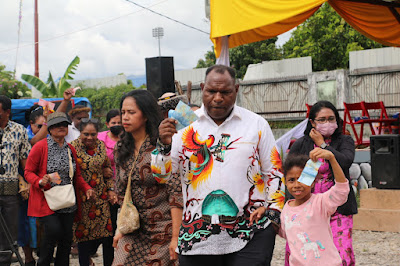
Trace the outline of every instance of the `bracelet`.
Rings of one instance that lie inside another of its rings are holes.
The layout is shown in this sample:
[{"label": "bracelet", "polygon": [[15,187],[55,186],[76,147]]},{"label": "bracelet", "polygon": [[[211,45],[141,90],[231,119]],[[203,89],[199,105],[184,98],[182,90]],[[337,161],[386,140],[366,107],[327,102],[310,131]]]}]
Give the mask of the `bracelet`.
[{"label": "bracelet", "polygon": [[41,124],[44,126],[48,126],[49,125],[45,122]]},{"label": "bracelet", "polygon": [[156,148],[161,154],[166,155],[171,151],[171,144],[167,145],[163,144],[160,140],[161,139],[157,139]]}]

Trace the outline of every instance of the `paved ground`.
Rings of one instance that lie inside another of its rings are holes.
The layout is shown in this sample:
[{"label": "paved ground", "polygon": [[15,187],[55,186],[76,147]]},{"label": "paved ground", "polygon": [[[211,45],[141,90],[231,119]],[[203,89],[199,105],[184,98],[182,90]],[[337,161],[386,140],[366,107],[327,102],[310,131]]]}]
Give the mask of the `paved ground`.
[{"label": "paved ground", "polygon": [[[356,265],[381,266],[400,266],[400,233],[381,232],[363,231],[354,230],[354,245],[356,260]],[[272,266],[279,265],[284,265],[284,257],[285,243],[283,239],[277,236],[272,265]],[[102,260],[102,250],[100,246],[98,253],[98,257],[94,258],[95,266],[103,265]],[[71,256],[71,261],[70,265],[75,266],[79,265],[78,259]],[[13,263],[12,266],[18,266],[18,263]]]}]

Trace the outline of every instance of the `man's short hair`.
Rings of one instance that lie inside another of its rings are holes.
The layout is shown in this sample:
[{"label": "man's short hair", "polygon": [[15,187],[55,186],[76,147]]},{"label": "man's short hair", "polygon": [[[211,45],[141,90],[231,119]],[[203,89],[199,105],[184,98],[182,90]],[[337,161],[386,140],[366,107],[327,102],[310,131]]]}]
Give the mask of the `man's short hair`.
[{"label": "man's short hair", "polygon": [[12,104],[10,99],[6,96],[2,95],[0,95],[0,104],[2,105],[2,109],[5,111],[10,110],[11,108],[11,104]]},{"label": "man's short hair", "polygon": [[209,73],[213,71],[217,72],[218,73],[223,74],[227,71],[232,78],[235,84],[236,80],[236,71],[232,68],[228,66],[217,64],[219,65],[214,65],[210,67],[206,70],[206,74],[205,79],[206,80]]}]

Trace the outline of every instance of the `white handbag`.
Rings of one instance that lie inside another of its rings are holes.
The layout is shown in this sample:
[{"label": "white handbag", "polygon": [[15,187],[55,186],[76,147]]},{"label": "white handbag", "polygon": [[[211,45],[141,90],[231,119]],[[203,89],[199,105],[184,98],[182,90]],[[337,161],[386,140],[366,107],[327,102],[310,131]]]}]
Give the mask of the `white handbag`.
[{"label": "white handbag", "polygon": [[68,147],[69,165],[69,175],[71,179],[71,184],[55,186],[48,190],[44,191],[44,195],[46,199],[47,203],[49,207],[52,211],[56,211],[65,208],[71,207],[75,205],[76,201],[75,192],[73,184],[73,178],[74,174],[71,153]]}]

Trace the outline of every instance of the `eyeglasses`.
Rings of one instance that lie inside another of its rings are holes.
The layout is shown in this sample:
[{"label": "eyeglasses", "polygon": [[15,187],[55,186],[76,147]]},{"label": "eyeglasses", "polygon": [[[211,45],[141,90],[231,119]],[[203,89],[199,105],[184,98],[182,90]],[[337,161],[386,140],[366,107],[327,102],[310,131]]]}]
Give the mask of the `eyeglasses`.
[{"label": "eyeglasses", "polygon": [[331,123],[336,121],[336,117],[335,116],[331,116],[327,118],[323,117],[318,119],[315,119],[313,120],[319,123],[324,123],[329,122]]},{"label": "eyeglasses", "polygon": [[40,129],[41,129],[43,125],[41,124],[35,124],[35,126],[39,128]]},{"label": "eyeglasses", "polygon": [[58,127],[68,127],[69,124],[66,122],[60,122],[62,123],[58,123],[52,126],[53,127],[57,128]]},{"label": "eyeglasses", "polygon": [[98,119],[92,118],[82,118],[81,121],[81,123],[92,123],[96,124],[98,123]]}]

